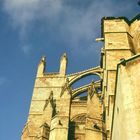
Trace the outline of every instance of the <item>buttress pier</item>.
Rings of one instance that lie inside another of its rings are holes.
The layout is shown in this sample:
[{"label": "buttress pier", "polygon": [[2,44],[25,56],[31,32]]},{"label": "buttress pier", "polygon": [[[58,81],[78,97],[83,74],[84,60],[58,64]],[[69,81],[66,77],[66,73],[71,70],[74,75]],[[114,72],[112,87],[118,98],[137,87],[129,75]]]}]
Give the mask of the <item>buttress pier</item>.
[{"label": "buttress pier", "polygon": [[[49,73],[45,72],[45,68],[46,62],[45,57],[42,58],[38,66],[38,68],[34,87],[32,100],[31,103],[28,120],[24,128],[22,136],[22,140],[58,140],[56,139],[65,140],[73,140],[77,139],[82,140],[88,140],[92,137],[96,137],[100,140],[104,135],[103,123],[102,114],[102,104],[103,106],[102,100],[102,96],[100,90],[101,84],[101,80],[96,81],[92,81],[87,85],[74,89],[70,86],[75,82],[86,76],[91,75],[97,75],[101,78],[103,70],[99,67],[91,68],[91,69],[68,75],[66,75],[67,61],[67,57],[64,53],[60,61],[60,69],[58,73]],[[87,91],[88,94],[85,94],[85,96],[80,96],[80,94]]]}]

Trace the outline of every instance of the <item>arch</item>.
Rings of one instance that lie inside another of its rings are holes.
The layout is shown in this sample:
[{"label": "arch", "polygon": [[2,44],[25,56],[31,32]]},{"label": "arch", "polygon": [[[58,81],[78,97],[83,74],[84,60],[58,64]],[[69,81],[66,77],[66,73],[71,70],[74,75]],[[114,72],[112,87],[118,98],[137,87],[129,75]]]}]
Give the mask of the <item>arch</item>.
[{"label": "arch", "polygon": [[78,79],[73,83],[71,84],[71,88],[74,89],[81,87],[85,85],[87,85],[91,83],[92,82],[100,81],[100,77],[97,75],[89,74],[91,75],[88,75],[84,76],[79,79]]},{"label": "arch", "polygon": [[72,94],[72,100],[79,98],[77,99],[82,100],[82,97],[84,97],[88,96],[87,90],[85,91],[77,92],[76,94]]},{"label": "arch", "polygon": [[[70,121],[69,130],[69,138],[67,139],[72,140],[74,140],[80,136],[80,138],[82,134],[82,138],[85,133],[85,131],[82,131],[85,129],[86,117],[86,113],[81,113],[83,114],[78,114],[73,117]],[[81,126],[83,126],[82,130],[81,127]]]},{"label": "arch", "polygon": [[74,116],[71,120],[73,122],[85,122],[86,120],[86,113],[80,113],[82,114],[78,114]]},{"label": "arch", "polygon": [[93,68],[83,71],[79,72],[74,74],[68,75],[69,84],[71,87],[72,84],[80,79],[82,79],[84,77],[91,75],[95,75],[99,76],[100,79],[102,79],[102,74],[103,70],[98,66],[98,67]]},{"label": "arch", "polygon": [[[87,92],[85,91],[89,91],[88,90],[91,85],[91,83],[86,85],[85,85],[81,87],[77,88],[73,90],[72,91],[72,99],[81,94],[82,93]],[[95,88],[99,88],[101,85],[101,81],[99,80],[100,81],[96,81],[94,84]]]}]

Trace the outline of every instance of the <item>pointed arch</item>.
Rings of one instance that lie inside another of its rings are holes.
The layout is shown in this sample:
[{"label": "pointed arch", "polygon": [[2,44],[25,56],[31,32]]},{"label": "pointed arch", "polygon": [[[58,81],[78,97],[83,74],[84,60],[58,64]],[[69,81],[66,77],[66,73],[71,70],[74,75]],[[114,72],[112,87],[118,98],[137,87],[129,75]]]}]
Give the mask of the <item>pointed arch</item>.
[{"label": "pointed arch", "polygon": [[75,82],[83,78],[84,77],[91,75],[95,75],[99,76],[100,79],[102,79],[102,75],[103,71],[101,67],[100,69],[100,66],[93,68],[83,71],[69,75],[68,76],[69,84],[70,86]]},{"label": "pointed arch", "polygon": [[[85,85],[81,87],[77,88],[73,90],[72,91],[72,99],[81,94],[88,91],[88,90],[91,85],[91,83],[86,85]],[[101,85],[101,81],[99,80],[100,81],[96,81],[94,84],[95,88],[99,88]]]}]

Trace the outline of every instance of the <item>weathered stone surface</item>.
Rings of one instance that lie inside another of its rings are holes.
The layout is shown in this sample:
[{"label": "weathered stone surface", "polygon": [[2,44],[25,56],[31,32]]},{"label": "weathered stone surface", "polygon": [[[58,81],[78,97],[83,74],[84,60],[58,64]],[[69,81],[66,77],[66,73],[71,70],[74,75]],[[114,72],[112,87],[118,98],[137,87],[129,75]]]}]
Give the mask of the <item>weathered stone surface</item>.
[{"label": "weathered stone surface", "polygon": [[[104,46],[101,52],[101,66],[100,66],[83,71],[68,75],[66,74],[67,64],[67,57],[65,53],[61,58],[60,63],[60,68],[58,73],[46,73],[45,68],[46,62],[45,57],[42,57],[38,67],[31,104],[28,118],[22,133],[21,139],[24,140],[140,140],[140,102],[139,104],[140,97],[140,77],[140,55],[138,54],[140,51],[140,21],[136,20],[132,23],[128,23],[125,18],[104,18],[102,21],[102,40],[104,40]],[[98,81],[91,81],[91,83],[73,90],[71,85],[75,82],[88,75],[97,75],[101,79]],[[79,95],[84,92],[88,92],[83,97]]]},{"label": "weathered stone surface", "polygon": [[[139,140],[140,138],[140,101],[139,103],[140,97],[139,93],[140,89],[140,81],[139,83],[140,77],[140,55],[136,55],[136,56],[127,60],[126,66],[124,66],[120,64],[118,67],[118,74],[117,79],[118,79],[117,83],[116,96],[115,106],[113,124],[112,135],[112,139],[115,140],[122,139],[120,140],[125,140],[125,139],[129,140],[133,139],[134,140]],[[137,78],[135,77],[136,75],[137,77]]]}]

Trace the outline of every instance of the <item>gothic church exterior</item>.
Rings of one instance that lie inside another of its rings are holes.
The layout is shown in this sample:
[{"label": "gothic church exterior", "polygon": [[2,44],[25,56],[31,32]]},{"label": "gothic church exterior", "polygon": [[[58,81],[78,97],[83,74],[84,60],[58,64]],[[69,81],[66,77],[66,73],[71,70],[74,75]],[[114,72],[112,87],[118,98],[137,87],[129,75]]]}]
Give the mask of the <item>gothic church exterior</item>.
[{"label": "gothic church exterior", "polygon": [[[118,18],[110,17],[103,18],[101,22],[102,27],[101,31],[102,37],[96,40],[103,41],[104,45],[101,51],[101,62],[99,66],[89,69],[68,75],[66,74],[67,64],[67,55],[63,54],[60,61],[60,69],[58,73],[47,73],[45,70],[46,60],[43,56],[38,66],[30,109],[27,121],[22,132],[21,140],[140,140],[140,19],[140,14],[130,21],[123,17]],[[95,81],[91,81],[91,83],[75,89],[73,89],[71,85],[75,82],[89,75],[97,75],[100,80]],[[79,96],[84,92],[88,93],[84,96]]]}]

